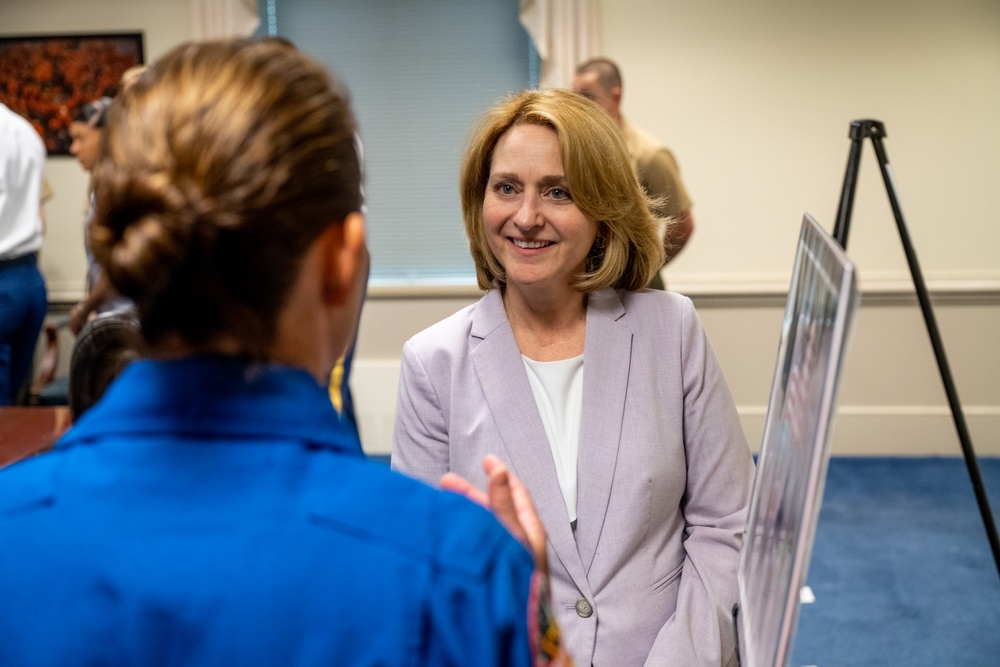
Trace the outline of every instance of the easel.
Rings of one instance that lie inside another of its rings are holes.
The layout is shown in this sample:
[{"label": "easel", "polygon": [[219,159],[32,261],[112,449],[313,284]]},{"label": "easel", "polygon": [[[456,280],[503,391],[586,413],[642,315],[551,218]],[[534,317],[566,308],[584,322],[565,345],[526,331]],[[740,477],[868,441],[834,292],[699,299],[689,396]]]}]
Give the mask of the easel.
[{"label": "easel", "polygon": [[1000,575],[1000,543],[979,468],[951,374],[928,294],[913,246],[907,230],[899,203],[890,166],[882,141],[886,134],[883,122],[867,119],[852,121],[849,134],[852,142],[833,237],[846,250],[850,222],[863,140],[868,137],[872,140],[918,298],[962,448],[964,456],[997,568]]}]

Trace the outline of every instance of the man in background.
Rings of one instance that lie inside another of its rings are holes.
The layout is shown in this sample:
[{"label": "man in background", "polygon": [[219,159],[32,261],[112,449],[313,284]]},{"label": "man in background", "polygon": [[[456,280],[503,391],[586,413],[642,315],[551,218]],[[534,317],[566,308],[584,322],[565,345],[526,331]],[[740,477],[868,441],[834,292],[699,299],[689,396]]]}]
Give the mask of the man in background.
[{"label": "man in background", "polygon": [[[605,58],[593,58],[579,65],[573,81],[573,90],[597,103],[622,127],[628,149],[642,184],[649,194],[664,201],[658,213],[663,217],[670,218],[671,222],[663,238],[668,262],[677,255],[687,242],[694,228],[690,199],[681,180],[677,163],[672,153],[649,134],[629,123],[621,113],[622,81],[620,71],[614,62]],[[664,285],[658,273],[648,286],[663,289]]]},{"label": "man in background", "polygon": [[43,227],[41,211],[42,177],[46,153],[41,137],[27,120],[0,104],[0,406],[13,404],[30,372],[37,340],[47,309],[47,296],[44,280],[37,266],[37,257],[43,241]]}]

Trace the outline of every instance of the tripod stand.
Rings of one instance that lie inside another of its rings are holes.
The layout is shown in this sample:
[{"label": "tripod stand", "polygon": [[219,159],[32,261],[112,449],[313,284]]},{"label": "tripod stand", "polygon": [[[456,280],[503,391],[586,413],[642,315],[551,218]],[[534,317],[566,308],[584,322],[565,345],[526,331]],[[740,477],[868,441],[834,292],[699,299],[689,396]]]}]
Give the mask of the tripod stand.
[{"label": "tripod stand", "polygon": [[999,575],[1000,573],[1000,544],[979,468],[951,374],[944,348],[914,248],[908,234],[897,195],[890,165],[882,141],[886,134],[883,122],[867,119],[852,121],[849,135],[852,142],[833,237],[846,250],[849,229],[863,140],[868,137],[872,140],[903,247],[923,316],[926,325],[977,500]]}]

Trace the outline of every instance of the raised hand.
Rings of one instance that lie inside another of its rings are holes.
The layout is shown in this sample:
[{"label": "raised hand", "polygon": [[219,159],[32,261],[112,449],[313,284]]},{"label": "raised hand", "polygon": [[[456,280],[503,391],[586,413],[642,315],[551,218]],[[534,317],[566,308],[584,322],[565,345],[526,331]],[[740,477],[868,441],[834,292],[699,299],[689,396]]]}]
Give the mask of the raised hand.
[{"label": "raised hand", "polygon": [[538,517],[529,493],[522,483],[497,456],[490,454],[483,459],[483,466],[488,478],[487,490],[485,493],[460,476],[453,473],[446,473],[441,480],[441,488],[458,493],[483,506],[491,509],[503,525],[533,553],[538,572],[547,573],[546,533]]}]

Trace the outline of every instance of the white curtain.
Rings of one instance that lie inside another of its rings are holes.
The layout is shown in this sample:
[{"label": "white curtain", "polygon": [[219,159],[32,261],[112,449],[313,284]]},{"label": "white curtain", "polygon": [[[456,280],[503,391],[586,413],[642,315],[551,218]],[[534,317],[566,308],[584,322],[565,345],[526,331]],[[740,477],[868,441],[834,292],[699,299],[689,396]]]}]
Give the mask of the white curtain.
[{"label": "white curtain", "polygon": [[520,0],[520,21],[534,42],[542,64],[539,84],[541,88],[570,87],[576,66],[586,59],[600,55],[600,34],[598,0]]},{"label": "white curtain", "polygon": [[242,36],[249,36],[256,30],[260,22],[256,0],[192,0],[192,23],[193,33],[196,39],[205,39]]}]

